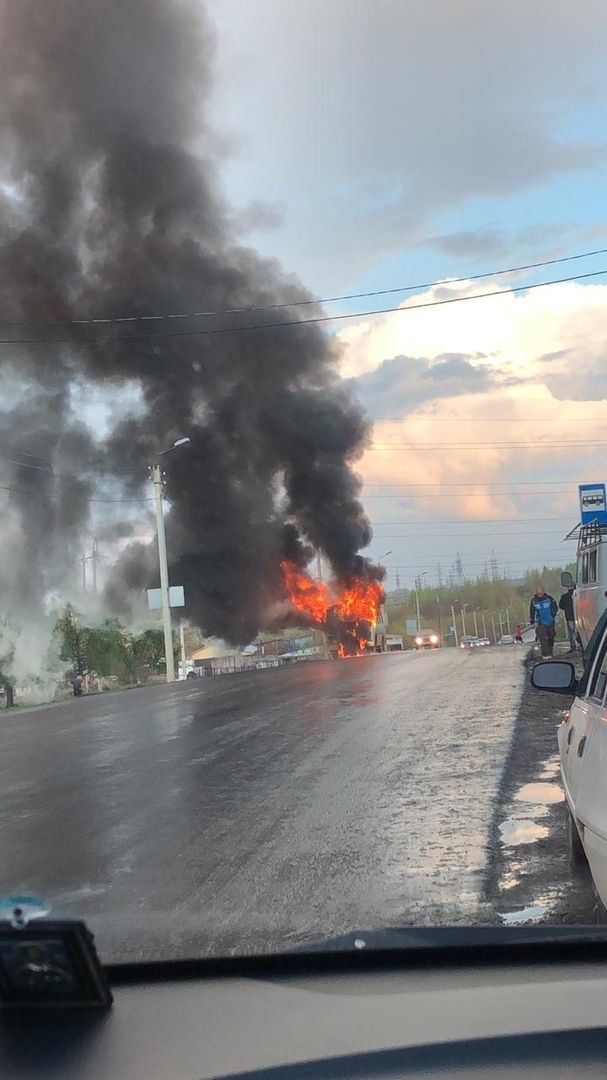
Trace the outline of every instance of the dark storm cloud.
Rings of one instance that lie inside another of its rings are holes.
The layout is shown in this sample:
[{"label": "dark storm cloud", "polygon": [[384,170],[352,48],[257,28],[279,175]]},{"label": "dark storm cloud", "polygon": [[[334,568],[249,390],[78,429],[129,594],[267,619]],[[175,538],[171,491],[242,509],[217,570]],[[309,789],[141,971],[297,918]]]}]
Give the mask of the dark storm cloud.
[{"label": "dark storm cloud", "polygon": [[[559,245],[575,230],[573,226],[559,225],[534,225],[510,232],[490,227],[433,236],[424,242],[445,254],[457,258],[465,258],[474,262],[485,262],[490,258],[496,260],[511,257],[517,264],[541,255],[548,258],[549,245]],[[561,249],[554,247],[555,254]]]},{"label": "dark storm cloud", "polygon": [[[249,188],[264,196],[270,183],[273,197],[288,198],[291,214],[285,240],[330,283],[382,252],[418,244],[442,217],[474,199],[505,199],[604,163],[606,149],[600,122],[595,136],[591,124],[607,95],[603,45],[607,31],[607,7],[602,0],[585,0],[576,16],[552,0],[516,1],[508,4],[466,0],[454,12],[444,0],[380,0],[372,4],[365,0],[255,0],[210,0],[228,49],[244,58],[242,72],[232,62],[217,103],[218,112],[246,142],[246,160],[237,164],[235,187],[244,174]],[[590,122],[579,123],[581,110],[591,109]]]},{"label": "dark storm cloud", "polygon": [[[408,357],[402,355],[385,360],[374,370],[349,381],[372,418],[388,416],[394,417],[412,410],[425,402],[443,398],[484,392],[501,384],[499,375],[488,365],[478,363],[478,357],[469,357],[457,354],[439,356],[433,360]],[[471,363],[471,359],[476,359],[476,364]]]},{"label": "dark storm cloud", "polygon": [[507,239],[502,231],[495,229],[479,229],[434,236],[427,242],[433,247],[447,255],[457,257],[466,257],[480,260],[489,257],[495,258],[503,256],[507,249]]},{"label": "dark storm cloud", "polygon": [[[27,554],[32,589],[40,600],[48,583],[46,547],[56,552],[64,576],[74,564],[73,542],[87,525],[91,490],[103,482],[134,496],[140,494],[156,451],[186,433],[192,438],[190,450],[166,459],[172,579],[186,585],[189,615],[209,632],[244,642],[256,632],[267,606],[281,593],[280,560],[287,551],[302,561],[307,555],[296,530],[324,551],[340,578],[362,568],[356,550],[369,540],[370,529],[357,498],[359,484],[349,467],[368,436],[360,406],[340,387],[327,338],[314,326],[236,334],[148,337],[158,323],[95,328],[95,344],[81,342],[92,330],[71,329],[72,345],[23,347],[13,351],[21,378],[32,383],[14,423],[7,419],[4,444],[48,456],[53,483],[29,478],[31,500],[17,506],[30,543]],[[2,9],[0,56],[0,119],[4,136],[6,184],[15,194],[1,228],[0,308],[7,322],[65,319],[280,304],[303,289],[274,263],[236,245],[233,220],[216,184],[217,141],[204,120],[212,73],[213,38],[198,2],[99,0],[10,0]],[[120,420],[105,441],[95,444],[69,405],[71,385],[116,385],[140,386],[141,402],[134,414]],[[117,587],[140,588],[156,574],[153,553],[136,547],[122,556]],[[179,330],[236,326],[253,318],[244,314],[178,323]],[[262,324],[285,318],[270,310],[257,317]],[[54,334],[45,327],[24,333]]]},{"label": "dark storm cloud", "polygon": [[[581,357],[574,363],[570,361],[563,370],[554,372],[549,369],[542,377],[542,382],[556,399],[560,401],[605,401],[607,397],[607,368],[604,356],[591,358]],[[564,350],[562,355],[566,356],[574,350]]]}]

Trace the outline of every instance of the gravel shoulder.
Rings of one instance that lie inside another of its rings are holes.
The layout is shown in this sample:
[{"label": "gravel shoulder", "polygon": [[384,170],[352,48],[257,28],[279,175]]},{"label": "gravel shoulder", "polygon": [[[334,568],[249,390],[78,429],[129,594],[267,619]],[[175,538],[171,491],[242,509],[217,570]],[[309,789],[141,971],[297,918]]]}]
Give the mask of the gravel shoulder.
[{"label": "gravel shoulder", "polygon": [[488,869],[485,888],[487,901],[493,910],[496,922],[508,925],[541,924],[590,924],[595,922],[593,893],[588,873],[572,870],[569,864],[566,837],[566,807],[561,784],[556,734],[563,715],[572,702],[567,697],[534,690],[529,681],[530,671],[539,656],[531,649],[525,660],[526,673],[525,686],[501,783],[490,832]]}]

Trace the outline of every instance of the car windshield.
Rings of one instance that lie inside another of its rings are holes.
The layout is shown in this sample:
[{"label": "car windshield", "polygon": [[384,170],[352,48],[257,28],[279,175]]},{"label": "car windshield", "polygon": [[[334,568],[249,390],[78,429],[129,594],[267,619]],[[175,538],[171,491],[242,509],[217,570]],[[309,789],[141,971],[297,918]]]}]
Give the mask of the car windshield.
[{"label": "car windshield", "polygon": [[[605,253],[603,210],[606,5],[587,0],[584,18],[564,20],[547,0],[516,8],[462,0],[452,21],[438,0],[367,3],[356,0],[5,0],[0,15],[1,386],[0,749],[5,769],[1,805],[3,902],[29,896],[36,911],[86,919],[104,961],[137,961],[283,950],[377,927],[589,923],[606,897],[607,868],[594,863],[592,807],[601,806],[599,730],[568,721],[576,692],[586,696],[588,726],[603,705],[607,519],[603,467]],[[529,683],[536,662],[572,662],[558,675]]]}]

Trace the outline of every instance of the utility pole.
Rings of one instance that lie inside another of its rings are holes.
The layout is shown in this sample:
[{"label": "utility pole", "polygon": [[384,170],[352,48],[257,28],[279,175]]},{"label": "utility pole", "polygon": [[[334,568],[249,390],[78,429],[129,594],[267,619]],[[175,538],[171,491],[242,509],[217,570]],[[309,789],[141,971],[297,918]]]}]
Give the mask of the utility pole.
[{"label": "utility pole", "polygon": [[492,614],[491,618],[493,630],[493,644],[495,645],[497,642],[497,637],[495,621],[494,617]]},{"label": "utility pole", "polygon": [[82,567],[82,575],[81,579],[82,585],[82,591],[86,592],[87,583],[86,578],[86,564],[87,558],[85,554],[83,554],[80,559]]},{"label": "utility pole", "polygon": [[465,613],[467,605],[462,603],[461,608],[461,613],[463,633],[464,636],[467,636],[467,632],[465,620]]},{"label": "utility pole", "polygon": [[475,635],[478,639],[478,632],[477,613],[475,609],[473,613],[475,631]]},{"label": "utility pole", "polygon": [[417,633],[419,634],[421,627],[421,621],[419,601],[419,594],[417,586],[417,578],[416,580],[415,597],[416,607]]},{"label": "utility pole", "polygon": [[485,619],[485,613],[484,610],[481,614],[483,630],[483,635],[486,639],[487,635]]},{"label": "utility pole", "polygon": [[321,554],[319,548],[316,551],[317,578],[318,583],[321,584],[323,583],[322,567]]},{"label": "utility pole", "polygon": [[436,602],[438,615],[439,633],[440,646],[443,647],[443,640],[442,619],[440,605],[440,599],[437,593],[436,598]]},{"label": "utility pole", "polygon": [[498,614],[499,621],[500,627],[500,636],[503,636],[504,631],[501,611],[499,611]]},{"label": "utility pole", "polygon": [[97,595],[97,566],[99,557],[98,550],[98,543],[97,539],[94,539],[93,544],[92,557],[91,555],[92,567],[93,595]]},{"label": "utility pole", "polygon": [[452,603],[451,607],[452,619],[452,625],[454,629],[455,639],[455,644],[457,648],[459,644],[456,619],[454,610],[454,606]]},{"label": "utility pole", "polygon": [[508,634],[511,634],[510,613],[510,610],[508,606],[506,609],[506,618]]},{"label": "utility pole", "polygon": [[170,606],[168,568],[163,509],[162,492],[163,483],[159,464],[153,464],[151,468],[151,475],[154,488],[157,532],[160,572],[160,583],[161,593],[167,682],[175,682],[175,675]]},{"label": "utility pole", "polygon": [[185,620],[181,618],[179,627],[180,639],[180,648],[182,672],[182,678],[186,679],[187,674],[186,669],[186,656],[185,633]]}]

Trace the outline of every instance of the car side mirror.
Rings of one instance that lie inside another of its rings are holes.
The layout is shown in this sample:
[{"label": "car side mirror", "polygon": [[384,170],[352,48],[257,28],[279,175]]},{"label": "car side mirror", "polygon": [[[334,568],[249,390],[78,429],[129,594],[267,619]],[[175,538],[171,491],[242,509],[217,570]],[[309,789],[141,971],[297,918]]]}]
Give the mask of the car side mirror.
[{"label": "car side mirror", "polygon": [[566,588],[575,587],[575,583],[573,577],[569,571],[562,571],[560,577],[561,581],[561,585]]},{"label": "car side mirror", "polygon": [[531,678],[532,685],[537,689],[556,693],[571,694],[577,689],[578,683],[575,672],[575,668],[572,663],[563,661],[546,661],[537,663],[532,669]]}]

